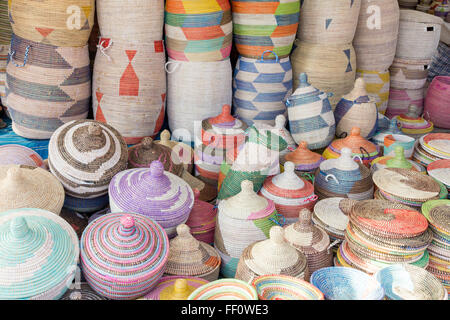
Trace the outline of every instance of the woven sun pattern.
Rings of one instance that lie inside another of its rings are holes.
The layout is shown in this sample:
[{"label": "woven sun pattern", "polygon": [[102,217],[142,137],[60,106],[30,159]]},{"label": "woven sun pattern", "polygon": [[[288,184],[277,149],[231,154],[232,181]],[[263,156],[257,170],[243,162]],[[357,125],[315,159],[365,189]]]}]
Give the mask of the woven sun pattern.
[{"label": "woven sun pattern", "polygon": [[229,0],[167,0],[165,7],[165,39],[168,54],[171,59],[182,61],[220,61],[228,58],[230,54],[232,45],[232,31],[233,27],[230,4]]},{"label": "woven sun pattern", "polygon": [[436,76],[432,81],[429,87],[426,95],[424,113],[425,118],[431,121],[437,127],[441,128],[450,129],[450,76]]},{"label": "woven sun pattern", "polygon": [[0,165],[7,165],[14,164],[21,165],[34,166],[38,167],[45,168],[45,165],[42,158],[38,153],[31,149],[27,147],[16,144],[8,144],[0,146]]},{"label": "woven sun pattern", "polygon": [[272,60],[277,56],[281,58],[288,57],[291,51],[297,30],[299,21],[300,0],[276,0],[272,1],[250,0],[232,0],[233,28],[233,35],[237,50],[240,55],[250,58],[259,58],[265,50],[272,50],[273,54],[269,56]]},{"label": "woven sun pattern", "polygon": [[93,75],[93,84],[92,89],[93,93],[92,106],[94,113],[94,119],[101,122],[110,124],[119,131],[128,144],[136,144],[144,137],[158,134],[164,122],[166,97],[166,75],[164,67],[166,61],[165,56],[164,44],[162,40],[158,40],[142,42],[130,42],[130,40],[118,40],[114,35],[110,38],[100,37],[98,44],[99,48],[95,60]]},{"label": "woven sun pattern", "polygon": [[214,233],[216,221],[217,212],[217,208],[211,204],[206,202],[199,199],[200,192],[195,188],[194,193],[195,199],[193,207],[186,222],[186,225],[189,226],[191,234],[198,240],[210,244],[214,244]]},{"label": "woven sun pattern", "polygon": [[60,217],[46,210],[34,209],[17,209],[0,213],[0,236],[3,244],[0,250],[0,299],[5,300],[29,299],[34,300],[57,300],[65,293],[75,276],[80,250],[76,233],[68,223]]},{"label": "woven sun pattern", "polygon": [[90,287],[88,283],[84,282],[74,285],[73,289],[66,290],[68,291],[62,296],[60,300],[108,300],[108,299],[98,294]]},{"label": "woven sun pattern", "polygon": [[187,300],[258,300],[258,296],[256,291],[254,287],[243,281],[236,279],[221,279],[209,283],[202,286],[198,288],[189,296]]},{"label": "woven sun pattern", "polygon": [[314,272],[311,277],[311,284],[317,287],[324,295],[326,300],[382,300],[385,294],[383,289],[379,283],[373,278],[361,271],[345,267],[328,267]]},{"label": "woven sun pattern", "polygon": [[257,290],[259,300],[324,300],[324,296],[322,292],[308,282],[294,277],[283,275],[264,275],[255,278],[252,282],[252,286]]},{"label": "woven sun pattern", "polygon": [[234,72],[233,83],[233,100],[235,115],[249,125],[256,123],[265,123],[270,125],[274,125],[276,116],[281,114],[286,115],[286,110],[285,101],[292,92],[292,68],[289,57],[279,59],[277,54],[275,59],[271,60],[265,58],[264,54],[271,51],[266,51],[260,58],[256,59],[239,56]]},{"label": "woven sun pattern", "polygon": [[13,35],[11,43],[11,54],[7,65],[6,94],[6,104],[10,115],[13,121],[13,131],[19,135],[32,139],[49,139],[54,131],[63,124],[73,120],[87,118],[91,93],[91,78],[90,63],[87,45],[82,47],[59,47],[48,44],[35,42]]},{"label": "woven sun pattern", "polygon": [[389,98],[390,82],[390,74],[388,70],[382,71],[374,71],[357,69],[356,74],[356,78],[363,78],[365,83],[365,88],[369,97],[375,100],[377,107],[378,112],[382,114],[386,112],[387,107]]},{"label": "woven sun pattern", "polygon": [[160,279],[158,283],[153,290],[139,300],[187,300],[188,296],[196,289],[203,285],[207,284],[209,281],[199,278],[195,277],[171,276],[165,276]]},{"label": "woven sun pattern", "polygon": [[115,129],[108,125],[92,120],[80,120],[76,121],[72,121],[58,128],[51,137],[49,145],[49,159],[48,159],[50,170],[60,181],[63,185],[67,194],[74,197],[83,199],[90,198],[96,198],[107,194],[110,181],[115,174],[125,169],[127,165],[128,155],[125,142],[119,133]]},{"label": "woven sun pattern", "polygon": [[[97,293],[110,299],[116,299],[129,300],[139,298],[151,291],[163,274],[169,253],[169,243],[167,235],[162,227],[152,219],[141,214],[127,213],[110,213],[96,219],[90,223],[83,233],[80,244],[81,268],[88,283]],[[106,241],[96,241],[101,238]]]},{"label": "woven sun pattern", "polygon": [[50,44],[54,46],[65,47],[84,47],[87,43],[94,24],[95,4],[95,0],[46,0],[30,2],[26,0],[9,1],[9,12],[11,25],[14,33],[18,36],[40,44]]}]

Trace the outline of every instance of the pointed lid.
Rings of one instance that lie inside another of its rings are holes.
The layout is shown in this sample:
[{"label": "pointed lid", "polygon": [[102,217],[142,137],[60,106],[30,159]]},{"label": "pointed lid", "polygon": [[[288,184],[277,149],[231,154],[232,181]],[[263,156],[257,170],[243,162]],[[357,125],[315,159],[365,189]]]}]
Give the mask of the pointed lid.
[{"label": "pointed lid", "polygon": [[196,289],[205,284],[209,282],[204,279],[194,277],[172,276],[167,276],[161,278],[155,288],[143,298],[146,300],[186,300],[189,295]]},{"label": "pointed lid", "polygon": [[231,106],[227,104],[223,105],[221,114],[215,117],[211,118],[208,119],[210,123],[220,127],[222,126],[225,127],[233,127],[236,121],[236,120],[231,114]]},{"label": "pointed lid", "polygon": [[404,148],[401,146],[396,146],[394,150],[395,156],[387,161],[386,166],[390,168],[403,168],[410,169],[412,168],[412,164],[405,158],[404,152]]},{"label": "pointed lid", "polygon": [[291,161],[292,162],[297,166],[302,165],[308,165],[317,164],[317,168],[319,165],[324,159],[321,155],[312,151],[307,148],[307,142],[305,141],[301,141],[297,149],[296,150],[285,155],[284,159],[287,161]]},{"label": "pointed lid", "polygon": [[351,149],[352,153],[356,154],[360,154],[367,155],[367,153],[371,154],[377,152],[376,145],[361,136],[361,129],[358,127],[352,127],[350,135],[344,138],[335,140],[331,143],[330,147],[336,150],[341,150],[345,147]]},{"label": "pointed lid", "polygon": [[256,143],[270,150],[280,152],[286,149],[288,145],[284,138],[277,134],[271,131],[272,127],[266,128],[258,128],[254,125],[249,127],[246,132],[248,136],[248,142]]},{"label": "pointed lid", "polygon": [[190,231],[190,228],[185,224],[180,224],[176,229],[178,235],[170,241],[169,257],[167,263],[165,273],[171,275],[196,276],[202,277],[202,276],[213,272],[220,267],[221,260],[219,254],[214,248],[207,244],[194,238]]},{"label": "pointed lid", "polygon": [[370,102],[370,99],[365,88],[366,84],[363,78],[357,78],[355,81],[353,90],[349,93],[343,96],[343,100],[344,99],[358,103],[366,103]]},{"label": "pointed lid", "polygon": [[276,134],[280,136],[286,141],[287,145],[295,148],[296,144],[296,143],[293,138],[289,131],[285,128],[285,125],[287,120],[285,116],[281,114],[275,118],[275,125],[273,130],[272,131]]},{"label": "pointed lid", "polygon": [[304,189],[305,185],[304,181],[295,174],[295,165],[291,162],[286,162],[284,165],[284,172],[277,175],[272,178],[272,183],[277,187],[283,189],[293,190],[297,190]]},{"label": "pointed lid", "polygon": [[308,77],[306,73],[300,73],[299,76],[299,85],[289,99],[294,99],[301,98],[318,96],[324,93],[313,86],[308,82]]},{"label": "pointed lid", "polygon": [[323,161],[320,165],[320,170],[327,171],[327,170],[336,169],[344,171],[350,171],[355,170],[359,168],[358,163],[357,163],[353,160],[352,153],[351,149],[344,147],[341,151],[339,158],[335,159],[331,159]]}]

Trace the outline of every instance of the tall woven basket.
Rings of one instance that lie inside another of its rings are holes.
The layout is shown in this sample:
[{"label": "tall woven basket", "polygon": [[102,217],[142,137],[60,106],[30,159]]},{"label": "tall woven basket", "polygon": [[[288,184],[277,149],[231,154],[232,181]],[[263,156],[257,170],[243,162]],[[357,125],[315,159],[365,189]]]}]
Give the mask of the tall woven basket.
[{"label": "tall woven basket", "polygon": [[291,55],[291,61],[293,69],[294,88],[298,87],[299,74],[303,72],[307,73],[310,83],[317,88],[328,93],[334,93],[330,100],[331,105],[334,110],[337,103],[343,95],[351,91],[355,80],[356,70],[356,57],[354,49],[351,43],[334,45],[328,44],[313,44],[296,40],[297,47]]},{"label": "tall woven basket", "polygon": [[11,27],[8,14],[8,0],[0,0],[0,98],[3,105],[6,105],[5,96],[6,69],[8,54],[10,46],[10,42],[12,30]]},{"label": "tall woven basket", "polygon": [[274,52],[268,58],[275,59],[277,55],[280,58],[285,58],[290,54],[297,30],[299,21],[300,0],[295,0],[283,1],[277,0],[270,2],[262,0],[249,0],[244,1],[232,0],[233,28],[233,33],[237,51],[243,56],[251,58],[259,58],[265,50],[271,50]]},{"label": "tall woven basket", "polygon": [[165,38],[168,54],[171,59],[183,61],[220,61],[228,58],[230,54],[232,45],[232,31],[233,25],[229,0],[214,0],[210,1],[200,0],[167,0],[165,7]]},{"label": "tall woven basket", "polygon": [[356,74],[356,78],[363,78],[365,83],[365,88],[368,94],[376,103],[378,112],[384,115],[386,111],[388,103],[389,98],[390,80],[390,74],[388,70],[380,71],[374,71],[357,69]]},{"label": "tall woven basket", "polygon": [[11,55],[7,67],[7,77],[6,86],[8,111],[12,118],[14,132],[23,137],[33,139],[49,139],[53,132],[64,123],[74,120],[87,118],[91,94],[91,78],[89,54],[87,45],[80,47],[58,47],[53,45],[35,42],[14,35],[11,44]]},{"label": "tall woven basket", "polygon": [[364,70],[375,70],[380,71],[387,70],[392,63],[395,55],[398,35],[400,12],[397,0],[362,0],[355,36],[353,40],[353,45],[355,49],[356,55],[357,68]]},{"label": "tall woven basket", "polygon": [[419,60],[405,59],[395,58],[390,68],[391,86],[396,89],[417,89],[424,88],[427,79],[428,73],[428,69],[431,63],[431,60]]},{"label": "tall woven basket", "polygon": [[420,108],[420,114],[424,104],[424,92],[423,88],[417,89],[400,89],[390,88],[388,107],[387,106],[386,115],[387,117],[391,118],[395,116],[407,113],[409,105],[414,105]]},{"label": "tall woven basket", "polygon": [[297,34],[297,38],[305,42],[321,44],[346,44],[351,43],[354,37],[358,21],[358,16],[360,12],[361,0],[345,0],[341,1],[327,0],[302,0],[301,4],[299,26]]},{"label": "tall woven basket", "polygon": [[201,127],[201,121],[206,118],[215,116],[221,112],[223,105],[231,105],[232,99],[232,72],[230,60],[226,59],[222,61],[204,62],[186,62],[169,59],[165,69],[168,71],[167,81],[168,85],[167,98],[167,114],[169,121],[169,126],[172,132],[172,138],[185,141],[194,141],[194,133],[195,121],[199,130]]},{"label": "tall woven basket", "polygon": [[95,5],[95,0],[43,0],[39,1],[15,0],[10,2],[9,12],[13,33],[22,38],[42,44],[49,44],[60,47],[82,47],[86,45],[94,23]]},{"label": "tall woven basket", "polygon": [[429,86],[425,101],[424,115],[427,119],[432,121],[436,127],[450,129],[450,76],[436,76],[433,80],[430,86]]},{"label": "tall woven basket", "polygon": [[[249,125],[256,123],[262,123],[274,125],[276,116],[282,114],[286,115],[286,107],[284,102],[292,92],[292,69],[289,57],[279,59],[277,55],[275,60],[265,59],[264,52],[260,59],[246,58],[242,56],[239,57],[234,71],[233,84],[233,102],[236,116],[244,121]],[[265,53],[269,53],[272,51],[267,51]]]},{"label": "tall woven basket", "polygon": [[120,132],[128,144],[137,144],[144,137],[158,134],[163,124],[165,115],[166,89],[166,74],[164,69],[165,59],[164,45],[162,40],[147,42],[115,40],[118,38],[103,38],[99,38],[99,48],[95,60],[92,91],[94,96],[92,100],[94,114],[94,118],[98,121],[110,124]]}]

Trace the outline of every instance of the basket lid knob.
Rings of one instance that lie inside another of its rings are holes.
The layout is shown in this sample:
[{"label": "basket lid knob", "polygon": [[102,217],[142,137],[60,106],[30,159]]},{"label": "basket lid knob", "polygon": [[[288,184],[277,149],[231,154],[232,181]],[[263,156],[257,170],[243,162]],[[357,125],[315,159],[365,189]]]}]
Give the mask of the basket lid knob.
[{"label": "basket lid knob", "polygon": [[304,226],[307,226],[312,225],[312,216],[311,211],[306,208],[303,209],[299,211],[299,223]]},{"label": "basket lid knob", "polygon": [[174,283],[172,292],[171,293],[171,299],[178,300],[186,300],[190,293],[190,292],[187,279],[176,279]]},{"label": "basket lid knob", "polygon": [[160,137],[161,141],[169,141],[171,137],[171,136],[170,132],[166,129],[160,134]]},{"label": "basket lid knob", "polygon": [[158,160],[154,160],[150,165],[150,175],[153,177],[159,177],[163,175],[164,173],[164,165]]},{"label": "basket lid knob", "polygon": [[255,193],[253,189],[253,184],[252,182],[248,180],[245,180],[241,182],[241,192],[244,193]]},{"label": "basket lid knob", "polygon": [[79,291],[74,291],[70,294],[69,299],[72,300],[82,300],[82,293]]},{"label": "basket lid knob", "polygon": [[100,136],[102,133],[102,128],[99,124],[95,122],[91,122],[88,126],[88,131],[89,135],[94,136]]},{"label": "basket lid knob", "polygon": [[361,129],[358,127],[352,127],[351,131],[350,136],[360,136],[361,132]]},{"label": "basket lid knob", "polygon": [[191,235],[189,226],[188,226],[185,224],[179,224],[176,229],[178,236],[183,237],[190,237],[193,235]]},{"label": "basket lid knob", "polygon": [[23,217],[19,216],[12,219],[10,226],[10,230],[14,238],[18,239],[19,238],[23,238],[29,231],[30,230],[28,225],[26,221]]},{"label": "basket lid knob", "polygon": [[124,215],[120,218],[120,222],[121,226],[127,229],[129,229],[135,226],[135,222],[134,218],[130,215]]},{"label": "basket lid knob", "polygon": [[412,168],[412,164],[405,158],[404,149],[402,146],[396,146],[394,149],[394,157],[386,162],[387,167],[404,168],[408,168],[406,169]]},{"label": "basket lid knob", "polygon": [[280,114],[281,115],[277,115],[275,119],[275,128],[280,129],[284,129],[284,128],[286,121],[286,117],[284,115]]},{"label": "basket lid knob", "polygon": [[228,123],[232,123],[236,120],[235,119],[231,114],[231,106],[227,104],[223,105],[221,114],[215,117],[210,119],[209,122],[213,124]]},{"label": "basket lid knob", "polygon": [[197,201],[199,198],[200,194],[200,190],[198,188],[194,188],[193,190],[194,194],[194,199]]},{"label": "basket lid knob", "polygon": [[145,137],[144,139],[143,137],[141,144],[143,149],[148,150],[152,148],[153,146],[153,142],[154,142],[152,138],[150,137]]},{"label": "basket lid knob", "polygon": [[301,141],[298,147],[298,149],[305,150],[307,149],[308,145],[309,144],[305,141]]},{"label": "basket lid knob", "polygon": [[419,116],[420,112],[420,108],[417,106],[413,104],[408,107],[408,111],[406,115],[409,117],[414,118],[420,117]]},{"label": "basket lid knob", "polygon": [[295,170],[295,166],[293,162],[289,161],[288,161],[284,164],[284,168],[285,172],[295,174],[294,172]]},{"label": "basket lid knob", "polygon": [[306,87],[310,85],[308,82],[308,77],[306,73],[300,73],[299,78],[299,87]]},{"label": "basket lid knob", "polygon": [[280,244],[284,243],[284,230],[282,227],[278,226],[273,226],[270,230],[269,234],[270,238],[270,240],[278,244]]}]

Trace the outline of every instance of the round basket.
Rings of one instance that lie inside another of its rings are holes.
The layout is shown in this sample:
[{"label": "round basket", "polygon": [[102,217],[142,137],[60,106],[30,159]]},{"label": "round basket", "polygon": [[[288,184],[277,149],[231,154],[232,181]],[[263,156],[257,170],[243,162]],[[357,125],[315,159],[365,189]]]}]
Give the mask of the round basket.
[{"label": "round basket", "polygon": [[75,288],[71,289],[68,290],[60,300],[108,300],[108,299],[98,294],[90,287],[88,283],[84,282],[78,284],[74,284]]},{"label": "round basket", "polygon": [[375,135],[371,140],[373,142],[377,145],[381,147],[382,146],[384,146],[384,140],[385,136],[392,134],[396,134],[399,135],[403,134],[399,126],[397,119],[395,117],[390,120],[389,121],[389,125],[388,127],[383,129],[379,129]]},{"label": "round basket", "polygon": [[416,162],[410,159],[406,159],[403,147],[397,146],[394,151],[394,156],[385,156],[377,158],[371,162],[371,169],[372,175],[376,171],[385,168],[401,168],[410,169],[421,173],[426,175],[426,170],[423,166]]},{"label": "round basket", "polygon": [[427,166],[427,171],[429,175],[442,183],[449,189],[450,189],[450,159],[441,159],[443,160],[438,160],[431,163]]},{"label": "round basket", "polygon": [[107,193],[105,195],[95,198],[84,199],[72,197],[73,196],[67,195],[65,196],[64,203],[63,207],[74,212],[83,213],[94,213],[101,210],[109,205],[109,197]]},{"label": "round basket", "polygon": [[[396,152],[397,148],[402,148],[401,152],[403,153],[404,157],[410,159],[414,152],[414,148],[416,143],[415,139],[409,136],[403,134],[397,135],[399,134],[389,134],[384,137],[383,152],[384,156],[395,156]],[[399,116],[395,119],[399,120]],[[404,122],[399,121],[399,124]]]},{"label": "round basket", "polygon": [[450,129],[450,76],[436,76],[433,80],[428,88],[427,94],[425,100],[424,116],[427,120],[432,121],[435,126],[441,128]]},{"label": "round basket", "polygon": [[209,281],[199,278],[192,277],[172,276],[167,276],[161,278],[155,288],[149,293],[141,299],[146,300],[187,300],[188,296],[196,289],[203,285],[208,283]]},{"label": "round basket", "polygon": [[333,197],[318,201],[314,208],[312,220],[317,226],[322,226],[325,231],[330,235],[330,238],[335,238],[343,240],[344,238],[345,231],[349,221],[348,214],[349,211],[356,201],[344,198],[337,197]]},{"label": "round basket", "polygon": [[388,118],[392,118],[397,115],[406,114],[410,105],[414,105],[418,107],[418,113],[421,114],[423,109],[424,101],[424,92],[423,88],[417,89],[396,89],[391,87],[390,89],[388,106],[386,111],[386,115]]},{"label": "round basket", "polygon": [[211,204],[200,200],[199,198],[200,192],[196,189],[194,189],[194,195],[195,199],[193,207],[189,215],[189,217],[186,223],[190,228],[191,234],[198,240],[210,244],[214,244],[214,233],[216,221],[217,209]]},{"label": "round basket", "polygon": [[251,286],[245,282],[240,280],[234,279],[221,279],[206,284],[198,288],[189,296],[187,300],[258,300],[258,296],[256,290]]},{"label": "round basket", "polygon": [[34,166],[46,169],[46,166],[43,159],[38,153],[31,149],[27,147],[21,145],[15,144],[0,145],[0,165],[10,165],[12,164],[30,166]]},{"label": "round basket", "polygon": [[377,108],[378,112],[384,115],[387,108],[389,98],[390,82],[390,75],[389,71],[374,71],[358,69],[357,68],[356,75],[357,78],[363,78],[365,82],[365,88],[369,97],[375,101]]},{"label": "round basket", "polygon": [[431,60],[415,60],[395,58],[392,65],[389,69],[391,78],[391,86],[396,89],[419,89],[424,87],[427,79],[428,73],[428,69],[431,63]]},{"label": "round basket", "polygon": [[171,148],[174,153],[178,155],[178,157],[181,161],[186,171],[193,174],[194,160],[194,151],[191,146],[181,142],[171,140],[171,135],[169,130],[166,129],[161,132],[160,136],[160,140],[154,141],[156,144],[160,144],[167,147]]},{"label": "round basket", "polygon": [[319,167],[320,163],[325,160],[320,154],[310,151],[308,147],[308,143],[305,141],[300,141],[298,148],[291,152],[287,153],[284,157],[284,161],[293,162],[296,171],[305,172],[312,172]]}]

